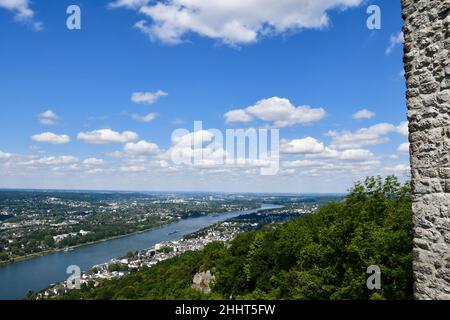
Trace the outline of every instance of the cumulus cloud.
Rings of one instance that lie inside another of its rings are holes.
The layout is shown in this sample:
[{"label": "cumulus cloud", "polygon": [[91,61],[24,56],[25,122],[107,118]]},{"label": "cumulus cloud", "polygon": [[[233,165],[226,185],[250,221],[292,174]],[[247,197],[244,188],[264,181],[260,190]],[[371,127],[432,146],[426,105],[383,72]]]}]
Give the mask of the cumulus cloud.
[{"label": "cumulus cloud", "polygon": [[97,174],[104,173],[105,171],[105,169],[97,168],[93,168],[95,169],[90,169],[85,171],[86,174]]},{"label": "cumulus cloud", "polygon": [[371,151],[363,149],[348,149],[350,150],[345,150],[340,153],[339,159],[346,160],[354,161],[355,160],[366,160],[374,157],[374,155]]},{"label": "cumulus cloud", "polygon": [[337,174],[337,173],[349,175],[361,175],[368,174],[374,170],[380,164],[380,160],[369,150],[363,149],[350,149],[341,151],[326,147],[322,153],[310,154],[306,154],[303,159],[297,160],[290,160],[282,162],[282,167],[287,168],[302,168],[304,169],[298,172],[308,176],[315,176],[317,177],[326,174],[328,175],[332,173]]},{"label": "cumulus cloud", "polygon": [[59,119],[59,117],[55,112],[51,110],[46,110],[48,111],[43,112],[38,115],[38,119],[41,124],[46,125],[55,125]]},{"label": "cumulus cloud", "polygon": [[99,165],[104,164],[104,160],[103,159],[93,158],[88,158],[83,161],[83,164],[90,166],[93,165]]},{"label": "cumulus cloud", "polygon": [[124,147],[124,152],[128,154],[141,155],[155,155],[159,153],[160,151],[158,145],[143,140],[136,143],[127,143]]},{"label": "cumulus cloud", "polygon": [[180,147],[191,147],[202,148],[205,144],[209,144],[212,141],[214,137],[213,133],[207,130],[198,130],[198,131],[186,133],[181,135],[172,135],[172,145]]},{"label": "cumulus cloud", "polygon": [[34,135],[30,138],[35,141],[40,143],[61,144],[66,144],[70,142],[70,138],[69,136],[64,134],[60,135],[55,134],[51,132],[45,132],[43,133]]},{"label": "cumulus cloud", "polygon": [[287,168],[308,168],[308,171],[302,170],[297,172],[305,175],[318,177],[326,172],[337,172],[357,175],[363,172],[367,172],[371,170],[380,163],[378,157],[371,151],[366,149],[356,148],[352,149],[338,150],[332,147],[326,146],[321,142],[312,137],[308,137],[303,139],[285,140],[281,140],[281,151],[287,160],[282,163],[282,167]]},{"label": "cumulus cloud", "polygon": [[118,169],[122,172],[129,173],[135,173],[144,172],[146,170],[145,166],[122,166]]},{"label": "cumulus cloud", "polygon": [[296,139],[288,141],[289,140],[282,140],[280,149],[282,153],[289,154],[303,154],[320,153],[324,151],[325,147],[323,143],[311,137],[307,137],[303,139]]},{"label": "cumulus cloud", "polygon": [[289,168],[306,167],[314,166],[318,163],[316,161],[308,160],[297,160],[293,161],[284,161],[281,165],[285,168]]},{"label": "cumulus cloud", "polygon": [[377,124],[368,128],[362,128],[354,132],[346,131],[336,132],[338,131],[329,131],[326,135],[332,138],[331,147],[339,149],[349,149],[360,148],[366,146],[373,146],[383,144],[389,142],[388,134],[395,132],[402,135],[407,135],[407,130],[408,126],[407,122],[402,122],[398,127],[388,123],[383,123]]},{"label": "cumulus cloud", "polygon": [[403,122],[396,128],[397,132],[404,136],[408,136],[409,134],[409,125],[407,121],[406,121],[404,122]]},{"label": "cumulus cloud", "polygon": [[131,9],[134,9],[139,8],[149,3],[150,0],[116,0],[116,1],[109,3],[108,6],[110,8],[119,8],[123,7]]},{"label": "cumulus cloud", "polygon": [[73,164],[79,162],[79,159],[73,156],[59,156],[57,157],[53,156],[49,156],[51,157],[46,157],[34,159],[22,162],[23,163],[20,164],[29,166],[40,165],[66,165]]},{"label": "cumulus cloud", "polygon": [[96,130],[88,132],[80,132],[76,138],[90,144],[104,144],[121,143],[125,143],[137,140],[138,138],[138,134],[131,131],[117,132],[110,129],[99,129],[101,130]]},{"label": "cumulus cloud", "polygon": [[272,97],[272,98],[260,100],[255,105],[242,109],[231,110],[224,115],[227,123],[240,122],[248,122],[254,119],[270,122],[276,127],[280,128],[285,127],[292,126],[296,124],[306,124],[315,122],[321,120],[327,115],[323,108],[312,108],[309,106],[303,106],[295,107],[287,98]]},{"label": "cumulus cloud", "polygon": [[12,156],[11,154],[6,152],[0,151],[0,159],[8,159]]},{"label": "cumulus cloud", "polygon": [[232,110],[226,113],[224,116],[226,118],[226,122],[229,123],[235,123],[239,122],[246,123],[251,122],[253,119],[253,117],[246,112],[247,111],[240,109],[236,109],[238,110]]},{"label": "cumulus cloud", "polygon": [[266,151],[258,150],[249,145],[244,144],[241,138],[253,136],[251,133],[245,133],[237,139],[236,149],[225,149],[220,136],[216,130],[199,130],[192,132],[182,130],[172,136],[172,146],[161,157],[171,161],[172,167],[167,169],[199,170],[208,174],[221,172],[222,173],[236,174],[249,173],[248,169],[256,169],[251,172],[259,172],[264,175],[267,170],[277,170],[279,167],[278,162],[279,160],[278,153]]},{"label": "cumulus cloud", "polygon": [[0,8],[4,8],[8,10],[13,11],[15,14],[17,19],[30,19],[34,16],[34,12],[31,8],[30,10],[29,1],[27,0],[0,0]]},{"label": "cumulus cloud", "polygon": [[350,149],[342,151],[337,150],[327,147],[323,153],[315,154],[306,154],[302,159],[296,160],[289,160],[282,163],[282,168],[295,169],[297,174],[309,177],[326,180],[331,177],[330,181],[334,181],[338,177],[349,177],[354,180],[359,179],[365,176],[376,174],[380,167],[380,160],[370,150],[362,149]]},{"label": "cumulus cloud", "polygon": [[306,28],[321,29],[327,27],[330,22],[327,12],[333,9],[355,7],[362,3],[362,0],[245,0],[177,0],[155,1],[146,5],[140,5],[140,1],[120,0],[112,3],[116,6],[131,8],[139,8],[139,13],[147,16],[149,20],[141,20],[134,26],[153,39],[168,44],[178,44],[183,42],[186,35],[190,33],[195,33],[201,36],[215,39],[227,44],[233,45],[254,43],[264,37],[281,34],[287,32],[298,31]]},{"label": "cumulus cloud", "polygon": [[159,98],[164,97],[168,95],[169,94],[161,90],[156,91],[158,92],[137,92],[133,93],[131,98],[132,102],[140,104],[152,104],[156,103]]},{"label": "cumulus cloud", "polygon": [[363,109],[353,114],[352,118],[356,120],[366,119],[370,119],[374,117],[375,115],[375,113],[370,111],[366,109]]},{"label": "cumulus cloud", "polygon": [[305,159],[324,159],[333,160],[356,161],[358,160],[363,161],[374,160],[375,156],[370,150],[364,149],[354,149],[338,150],[331,147],[325,147],[322,152],[305,154]]},{"label": "cumulus cloud", "polygon": [[0,0],[0,8],[3,8],[13,12],[16,20],[22,22],[30,23],[35,30],[39,31],[43,29],[43,25],[42,22],[36,21],[32,21],[35,14],[33,10],[30,7],[30,0]]},{"label": "cumulus cloud", "polygon": [[382,170],[383,173],[388,174],[393,174],[397,176],[401,176],[410,177],[411,175],[411,168],[409,165],[405,164],[397,164],[399,165],[384,167]]},{"label": "cumulus cloud", "polygon": [[153,121],[159,115],[156,113],[150,113],[146,115],[144,115],[134,114],[130,117],[134,120],[138,122],[145,122],[147,123]]},{"label": "cumulus cloud", "polygon": [[213,144],[214,137],[213,133],[207,130],[198,130],[198,131],[172,136],[172,147],[167,152],[166,156],[176,163],[179,164],[191,164],[192,159],[193,157],[197,159],[195,164],[198,166],[214,165],[223,164],[224,160],[224,152],[223,148],[216,148]]},{"label": "cumulus cloud", "polygon": [[402,31],[399,32],[399,33],[391,35],[389,42],[389,45],[385,51],[386,55],[390,55],[396,46],[404,43],[404,35]]},{"label": "cumulus cloud", "polygon": [[406,143],[403,143],[398,146],[397,150],[400,154],[401,153],[409,154],[410,145],[407,141]]}]

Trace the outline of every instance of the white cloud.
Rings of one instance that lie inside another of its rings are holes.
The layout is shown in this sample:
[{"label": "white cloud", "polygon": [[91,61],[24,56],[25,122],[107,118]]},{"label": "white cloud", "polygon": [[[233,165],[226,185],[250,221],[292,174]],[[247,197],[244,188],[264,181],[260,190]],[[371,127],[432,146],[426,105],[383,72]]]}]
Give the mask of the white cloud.
[{"label": "white cloud", "polygon": [[282,167],[287,168],[305,168],[297,172],[306,176],[325,177],[331,174],[335,175],[356,176],[360,177],[364,175],[373,174],[375,169],[380,166],[380,161],[370,150],[362,149],[351,149],[340,151],[326,147],[322,153],[312,154],[306,154],[303,159],[297,160],[290,160],[282,162]]},{"label": "white cloud", "polygon": [[399,164],[397,165],[388,167],[384,167],[381,171],[387,174],[393,174],[399,176],[404,176],[409,177],[411,174],[411,168],[409,165],[405,164]]},{"label": "white cloud", "polygon": [[77,163],[79,161],[77,157],[71,156],[62,156],[54,157],[56,156],[52,156],[50,157],[46,157],[35,159],[30,160],[20,163],[23,165],[31,166],[36,165],[65,165]]},{"label": "white cloud", "polygon": [[143,172],[145,171],[145,167],[143,166],[122,166],[118,169],[122,172],[129,173],[134,173]]},{"label": "white cloud", "polygon": [[43,112],[38,115],[39,122],[44,125],[55,125],[59,119],[59,117],[55,112],[51,110],[46,110],[48,111]]},{"label": "white cloud", "polygon": [[156,91],[158,92],[137,92],[133,93],[131,98],[132,102],[140,104],[152,104],[156,103],[159,98],[167,96],[169,94],[161,90]]},{"label": "white cloud", "polygon": [[106,156],[118,159],[122,157],[122,153],[119,151],[115,151],[113,152],[107,153]]},{"label": "white cloud", "polygon": [[306,154],[305,156],[306,158],[319,159],[337,159],[339,158],[341,154],[340,151],[337,150],[333,148],[327,147],[322,151],[324,152],[313,154]]},{"label": "white cloud", "polygon": [[[200,170],[196,173],[204,174],[219,173],[217,172],[232,174],[245,174],[249,173],[248,169],[278,168],[278,156],[274,154],[268,155],[264,154],[254,157],[249,150],[249,156],[245,156],[238,152],[234,154],[228,154],[220,140],[216,140],[215,132],[207,130],[200,130],[193,132],[181,132],[172,136],[172,147],[161,155],[159,159],[164,159],[171,162],[173,166],[166,169],[173,170],[183,169],[188,171],[195,170]],[[238,145],[238,150],[241,150]]]},{"label": "white cloud", "polygon": [[364,149],[348,149],[341,151],[329,147],[325,147],[323,151],[319,153],[310,153],[305,155],[305,158],[310,159],[326,159],[337,160],[352,161],[359,160],[363,161],[374,160],[375,156],[370,150]]},{"label": "white cloud", "polygon": [[318,164],[318,162],[317,161],[309,160],[296,160],[294,161],[284,161],[281,165],[285,168],[307,167],[314,166]]},{"label": "white cloud", "polygon": [[192,157],[196,158],[195,165],[197,167],[214,167],[220,165],[224,165],[225,150],[220,146],[214,146],[214,137],[213,133],[207,130],[199,130],[194,132],[190,132],[183,135],[176,135],[172,137],[172,147],[167,151],[166,156],[167,158],[172,160],[177,159],[181,160],[180,163],[187,164],[191,164]]},{"label": "white cloud", "polygon": [[[282,163],[282,167],[287,168],[304,168],[297,173],[305,176],[318,177],[331,174],[337,174],[349,176],[361,176],[367,174],[373,173],[375,168],[379,166],[380,162],[379,158],[370,150],[359,148],[352,148],[343,150],[339,150],[334,147],[326,146],[321,142],[311,137],[303,139],[297,139],[289,141],[285,140],[281,140],[281,152],[288,156],[284,159],[288,159]],[[289,157],[295,153],[297,159]]]},{"label": "white cloud", "polygon": [[0,159],[9,159],[12,155],[9,153],[4,152],[0,151]]},{"label": "white cloud", "polygon": [[138,138],[138,134],[134,132],[130,131],[125,131],[121,133],[114,131],[110,129],[99,129],[101,130],[96,130],[88,132],[80,132],[76,138],[90,144],[104,144],[121,143],[125,143],[137,140]]},{"label": "white cloud", "polygon": [[409,134],[409,125],[407,121],[406,121],[404,122],[403,122],[396,128],[397,132],[404,136],[408,136]]},{"label": "white cloud", "polygon": [[226,123],[239,122],[247,122],[253,119],[257,119],[273,123],[274,126],[279,128],[291,126],[298,124],[306,124],[318,121],[322,119],[327,115],[323,108],[312,108],[309,106],[303,106],[295,107],[287,98],[272,97],[272,98],[260,100],[255,105],[242,109],[233,110],[225,114]]},{"label": "white cloud", "polygon": [[183,135],[173,135],[172,140],[173,145],[180,147],[191,147],[200,148],[207,144],[209,144],[213,140],[214,134],[207,130],[198,130],[198,131],[187,133]]},{"label": "white cloud", "polygon": [[146,115],[133,114],[131,117],[133,120],[140,122],[145,122],[147,123],[153,121],[159,115],[156,113],[150,113]]},{"label": "white cloud", "polygon": [[233,123],[240,122],[247,123],[252,121],[253,119],[246,111],[241,109],[236,109],[238,110],[232,110],[226,113],[225,113],[224,117],[226,118],[226,122],[229,123]]},{"label": "white cloud", "polygon": [[116,1],[109,3],[108,6],[110,8],[118,8],[123,7],[127,8],[134,9],[141,7],[149,3],[150,0],[116,0]]},{"label": "white cloud", "polygon": [[[305,28],[321,29],[327,27],[330,21],[327,12],[332,9],[355,7],[362,3],[362,0],[245,0],[169,0],[165,1],[156,1],[151,4],[142,6],[138,12],[147,16],[151,22],[143,20],[134,25],[153,40],[158,40],[168,44],[180,44],[186,34],[193,33],[233,45],[254,43],[264,37],[281,34],[290,31],[296,32]],[[135,1],[122,1],[117,1],[126,7],[138,7]]]},{"label": "white cloud", "polygon": [[93,158],[88,158],[83,161],[83,164],[91,166],[89,165],[99,165],[104,164],[104,160],[103,159]]},{"label": "white cloud", "polygon": [[403,143],[398,146],[397,151],[400,153],[410,154],[409,153],[410,144],[407,142],[405,143]]},{"label": "white cloud", "polygon": [[386,50],[386,55],[390,55],[395,47],[398,45],[403,43],[404,41],[404,36],[402,31],[399,32],[399,33],[391,35],[389,42],[390,42],[389,45]]},{"label": "white cloud", "polygon": [[85,172],[88,174],[99,174],[105,172],[105,170],[100,168],[96,168],[94,169],[90,169]]},{"label": "white cloud", "polygon": [[43,23],[38,21],[32,21],[35,14],[33,10],[30,7],[30,0],[0,0],[0,8],[3,8],[13,12],[17,21],[23,22],[30,23],[37,32],[43,29]]},{"label": "white cloud", "polygon": [[366,109],[363,109],[353,114],[352,118],[357,120],[366,119],[370,119],[374,117],[375,115],[375,113],[370,111]]},{"label": "white cloud", "polygon": [[332,138],[331,147],[339,149],[351,149],[360,148],[364,146],[373,146],[383,144],[389,142],[388,134],[394,132],[398,133],[402,135],[407,135],[407,122],[402,122],[398,127],[388,123],[383,123],[377,124],[368,128],[363,128],[354,132],[346,131],[339,132],[335,131],[329,131],[326,135]]},{"label": "white cloud", "polygon": [[343,160],[347,160],[351,161],[358,160],[366,160],[370,159],[374,157],[374,155],[371,151],[363,149],[348,149],[350,150],[345,150],[341,153],[339,158]]},{"label": "white cloud", "polygon": [[323,143],[311,137],[307,137],[303,139],[298,139],[287,141],[289,140],[281,140],[280,152],[287,154],[303,154],[320,153],[324,151],[325,147]]},{"label": "white cloud", "polygon": [[70,138],[69,136],[64,134],[62,135],[58,135],[51,132],[47,132],[43,133],[34,135],[31,137],[34,141],[42,143],[59,144],[66,144],[70,142]]},{"label": "white cloud", "polygon": [[4,8],[8,10],[13,11],[18,19],[30,19],[34,16],[34,12],[29,6],[29,1],[27,0],[0,0],[0,7]]},{"label": "white cloud", "polygon": [[143,140],[136,143],[127,143],[124,147],[124,152],[129,154],[140,155],[154,155],[158,154],[160,150],[159,149],[158,145]]}]

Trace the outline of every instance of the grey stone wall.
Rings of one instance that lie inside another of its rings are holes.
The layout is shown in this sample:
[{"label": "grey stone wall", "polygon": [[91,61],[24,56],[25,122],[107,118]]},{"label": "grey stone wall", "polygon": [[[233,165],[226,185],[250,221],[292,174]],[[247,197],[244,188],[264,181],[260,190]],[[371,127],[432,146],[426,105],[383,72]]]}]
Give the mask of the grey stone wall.
[{"label": "grey stone wall", "polygon": [[450,35],[450,0],[402,0],[404,24],[403,30],[405,39],[404,60],[407,85],[408,116],[410,123],[410,148],[412,169],[413,207],[415,228],[414,243],[414,255],[415,295],[416,299],[450,299]]}]

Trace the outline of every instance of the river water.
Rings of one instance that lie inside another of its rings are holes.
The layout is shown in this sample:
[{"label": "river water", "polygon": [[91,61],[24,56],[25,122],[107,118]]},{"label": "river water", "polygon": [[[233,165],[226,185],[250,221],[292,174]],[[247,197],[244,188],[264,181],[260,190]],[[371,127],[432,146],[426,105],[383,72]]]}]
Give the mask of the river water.
[{"label": "river water", "polygon": [[[104,263],[124,255],[129,251],[148,249],[158,243],[165,241],[176,240],[187,234],[194,232],[218,222],[239,216],[253,213],[260,209],[231,212],[186,219],[169,225],[139,233],[75,248],[70,251],[61,251],[0,267],[0,300],[13,300],[22,299],[29,290],[39,291],[54,283],[62,281],[70,275],[66,273],[67,266],[76,265],[83,271],[89,270],[93,265]],[[279,206],[262,204],[261,209],[275,208]]]}]

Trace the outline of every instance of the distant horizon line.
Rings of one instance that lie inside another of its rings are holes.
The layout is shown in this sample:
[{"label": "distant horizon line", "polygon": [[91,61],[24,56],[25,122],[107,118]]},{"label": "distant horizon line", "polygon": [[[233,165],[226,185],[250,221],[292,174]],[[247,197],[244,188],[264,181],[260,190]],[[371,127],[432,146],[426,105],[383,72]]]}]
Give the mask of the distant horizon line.
[{"label": "distant horizon line", "polygon": [[47,192],[54,192],[58,191],[63,192],[76,192],[99,193],[164,193],[193,193],[216,194],[226,194],[230,195],[235,194],[245,194],[268,195],[293,195],[297,196],[304,195],[346,195],[349,193],[339,192],[316,192],[304,193],[282,192],[238,192],[216,191],[192,191],[170,190],[147,191],[131,190],[109,189],[71,189],[49,188],[8,188],[0,187],[0,192],[5,191],[24,191]]}]

